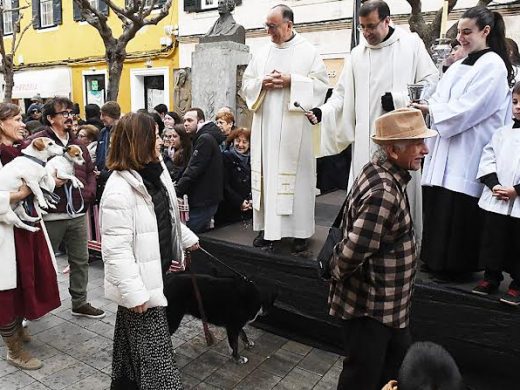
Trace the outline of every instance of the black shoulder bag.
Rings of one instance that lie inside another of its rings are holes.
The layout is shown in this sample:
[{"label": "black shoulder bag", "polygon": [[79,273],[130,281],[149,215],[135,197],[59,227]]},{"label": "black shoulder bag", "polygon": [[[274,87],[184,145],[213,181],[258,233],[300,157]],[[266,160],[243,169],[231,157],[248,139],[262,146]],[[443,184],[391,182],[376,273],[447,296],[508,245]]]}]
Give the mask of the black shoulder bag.
[{"label": "black shoulder bag", "polygon": [[319,278],[325,281],[329,281],[331,279],[330,266],[330,261],[332,257],[335,246],[341,241],[343,237],[343,233],[340,227],[343,217],[346,205],[349,198],[348,195],[335,219],[333,224],[330,228],[326,240],[317,257],[317,266],[318,274]]}]

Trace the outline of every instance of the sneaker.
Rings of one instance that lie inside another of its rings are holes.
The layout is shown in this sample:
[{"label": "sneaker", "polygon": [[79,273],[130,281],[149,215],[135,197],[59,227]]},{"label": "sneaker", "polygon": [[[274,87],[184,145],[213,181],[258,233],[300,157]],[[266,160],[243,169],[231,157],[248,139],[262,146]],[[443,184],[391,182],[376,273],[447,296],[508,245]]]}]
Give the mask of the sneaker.
[{"label": "sneaker", "polygon": [[486,296],[494,292],[498,289],[498,285],[491,282],[488,280],[484,279],[479,282],[477,286],[472,289],[472,293],[479,295]]},{"label": "sneaker", "polygon": [[98,309],[94,307],[89,303],[85,303],[85,304],[76,309],[72,309],[72,315],[75,316],[81,316],[95,319],[99,319],[104,318],[106,314],[103,310]]},{"label": "sneaker", "polygon": [[253,241],[253,246],[259,248],[268,247],[272,245],[273,241],[267,240],[264,239],[264,231],[260,231],[256,238]]},{"label": "sneaker", "polygon": [[512,288],[509,288],[506,294],[505,294],[501,297],[500,302],[514,306],[516,306],[520,305],[520,290]]}]

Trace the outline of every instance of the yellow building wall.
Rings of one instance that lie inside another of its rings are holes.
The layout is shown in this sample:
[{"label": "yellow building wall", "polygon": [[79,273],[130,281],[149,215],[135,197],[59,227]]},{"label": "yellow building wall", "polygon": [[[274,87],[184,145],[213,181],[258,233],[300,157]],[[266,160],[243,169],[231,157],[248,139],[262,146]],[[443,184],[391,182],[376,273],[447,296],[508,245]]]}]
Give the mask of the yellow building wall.
[{"label": "yellow building wall", "polygon": [[[97,30],[86,22],[78,22],[73,20],[73,0],[62,0],[62,24],[50,28],[35,30],[31,27],[27,31],[23,37],[15,58],[15,64],[19,64],[18,57],[22,55],[25,65],[68,60],[97,57],[104,58],[105,48]],[[174,25],[178,23],[178,1],[173,0],[169,14],[156,25],[144,26],[126,48],[128,53],[154,50],[160,49],[160,37],[165,36],[164,25]],[[116,39],[122,32],[121,22],[114,13],[110,10],[108,23]],[[21,30],[32,20],[32,10],[30,7],[21,11],[24,15],[21,24]],[[11,44],[11,37],[4,37],[8,48]],[[125,0],[116,0],[115,3],[123,6]],[[153,15],[159,11],[151,11]]]},{"label": "yellow building wall", "polygon": [[[72,67],[72,100],[80,105],[82,113],[85,105],[84,96],[84,80],[83,76],[84,72],[93,71],[101,71],[105,70],[108,74],[107,66],[103,63],[99,62],[100,63],[90,64],[76,65]],[[122,112],[126,113],[131,111],[130,90],[130,73],[131,69],[141,69],[146,68],[146,60],[137,60],[139,61],[125,63],[121,77],[118,99]],[[152,58],[152,67],[169,67],[169,86],[170,84],[169,108],[173,109],[174,105],[173,96],[173,70],[178,67],[178,51],[173,48],[168,58]]]},{"label": "yellow building wall", "polygon": [[[15,64],[26,68],[30,68],[36,65],[40,68],[49,65],[67,65],[71,68],[72,76],[72,100],[80,105],[82,112],[84,108],[84,83],[83,72],[93,70],[107,70],[105,59],[105,48],[102,40],[97,30],[86,22],[78,22],[73,19],[73,0],[62,0],[62,24],[50,28],[35,30],[31,27],[27,30],[22,39],[14,59]],[[134,58],[125,61],[120,83],[118,100],[124,113],[130,111],[130,69],[137,68],[147,68],[146,60],[151,59],[153,67],[168,67],[170,88],[169,107],[173,108],[173,69],[177,68],[179,63],[178,52],[174,46],[169,51],[158,54],[153,54],[164,48],[160,44],[160,38],[165,36],[164,26],[178,24],[178,1],[173,0],[169,14],[157,24],[143,27],[129,43],[126,49],[128,54],[135,53]],[[122,31],[121,22],[110,9],[108,23],[112,30],[114,37],[118,38]],[[19,11],[24,14],[21,24],[21,30],[32,20],[32,8]],[[11,37],[7,36],[3,38],[8,51],[11,46]],[[114,0],[117,5],[124,6],[124,0]],[[171,37],[175,44],[175,37],[171,35]],[[154,10],[152,16],[159,12]]]}]

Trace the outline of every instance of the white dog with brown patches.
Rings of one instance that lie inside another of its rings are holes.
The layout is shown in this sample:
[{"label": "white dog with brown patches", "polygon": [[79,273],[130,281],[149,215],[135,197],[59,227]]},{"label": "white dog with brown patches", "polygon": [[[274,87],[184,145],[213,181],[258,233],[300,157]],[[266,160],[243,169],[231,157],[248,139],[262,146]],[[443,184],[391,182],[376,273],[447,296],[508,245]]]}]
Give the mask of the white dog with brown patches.
[{"label": "white dog with brown patches", "polygon": [[[32,141],[28,147],[22,150],[22,156],[17,157],[3,167],[0,171],[0,191],[7,191],[12,192],[16,191],[25,183],[31,190],[34,195],[34,206],[37,210],[38,214],[45,213],[40,209],[55,208],[53,204],[47,202],[41,188],[51,191],[54,189],[55,183],[53,176],[46,170],[45,166],[49,158],[63,154],[63,147],[55,143],[52,139],[45,137],[38,137]],[[28,222],[36,222],[40,219],[27,215],[21,201],[13,206],[13,211],[7,213],[3,221],[20,228],[34,232],[39,230],[38,228],[28,225],[22,221],[22,219]]]},{"label": "white dog with brown patches", "polygon": [[66,147],[65,146],[63,155],[57,156],[53,158],[47,163],[46,168],[49,173],[60,179],[66,180],[70,180],[74,188],[78,188],[82,189],[84,186],[82,182],[74,175],[74,164],[81,165],[85,163],[83,156],[82,149],[77,145],[70,145]]}]

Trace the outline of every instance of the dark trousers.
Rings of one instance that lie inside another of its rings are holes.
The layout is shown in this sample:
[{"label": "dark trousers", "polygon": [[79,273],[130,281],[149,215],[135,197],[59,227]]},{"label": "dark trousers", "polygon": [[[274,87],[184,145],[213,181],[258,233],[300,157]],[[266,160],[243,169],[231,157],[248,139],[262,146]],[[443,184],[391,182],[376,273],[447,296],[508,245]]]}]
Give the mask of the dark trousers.
[{"label": "dark trousers", "polygon": [[408,328],[398,329],[386,326],[374,319],[367,317],[361,317],[343,321],[342,333],[344,340],[345,357],[343,363],[343,369],[339,377],[337,390],[379,390],[391,379],[397,379],[398,370],[407,350],[411,343],[411,336]]},{"label": "dark trousers", "polygon": [[512,279],[511,288],[520,289],[520,219],[485,211],[485,216],[480,251],[480,260],[485,266],[485,278],[492,283],[498,285],[503,279],[502,271],[510,273]]},{"label": "dark trousers", "polygon": [[189,215],[189,219],[186,224],[194,233],[201,233],[209,229],[210,222],[216,212],[218,208],[218,204],[205,207],[190,207]]}]

